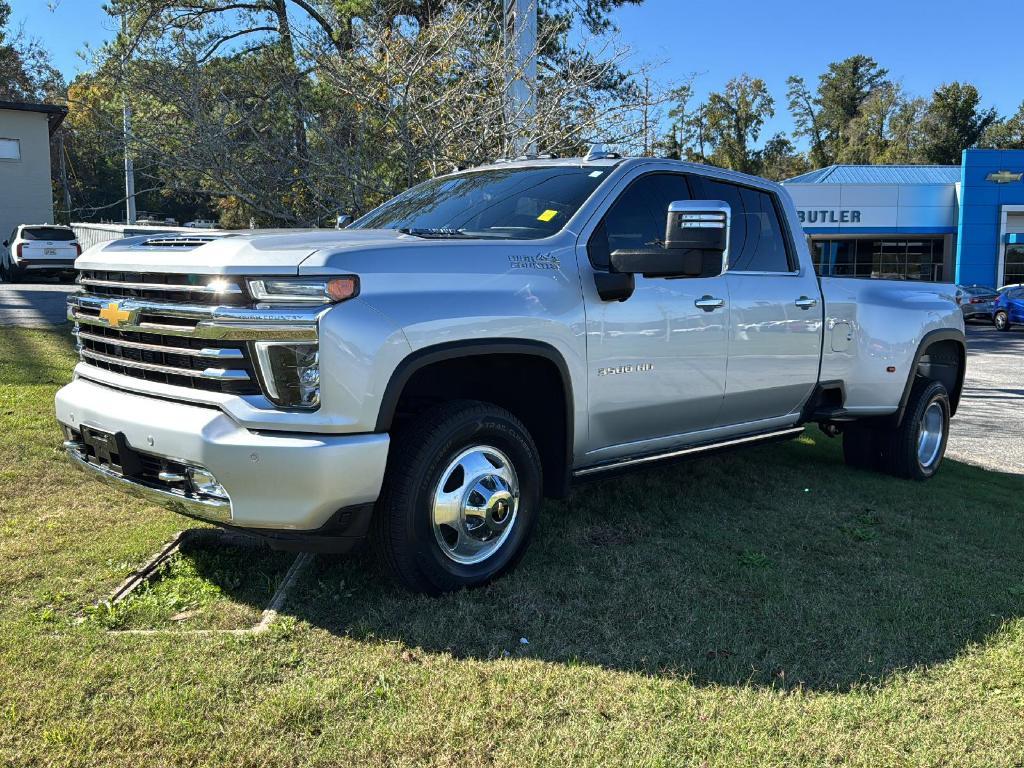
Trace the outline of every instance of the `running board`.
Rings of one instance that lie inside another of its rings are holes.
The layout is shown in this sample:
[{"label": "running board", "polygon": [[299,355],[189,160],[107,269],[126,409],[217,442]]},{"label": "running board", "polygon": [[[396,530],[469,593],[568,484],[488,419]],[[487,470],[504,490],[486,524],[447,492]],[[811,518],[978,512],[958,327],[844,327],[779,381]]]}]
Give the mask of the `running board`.
[{"label": "running board", "polygon": [[777,431],[747,436],[724,441],[693,446],[668,452],[624,459],[581,469],[574,471],[573,477],[581,477],[605,471],[615,470],[637,465],[731,448],[737,446],[790,438],[794,438],[803,433],[804,427],[800,426]]}]

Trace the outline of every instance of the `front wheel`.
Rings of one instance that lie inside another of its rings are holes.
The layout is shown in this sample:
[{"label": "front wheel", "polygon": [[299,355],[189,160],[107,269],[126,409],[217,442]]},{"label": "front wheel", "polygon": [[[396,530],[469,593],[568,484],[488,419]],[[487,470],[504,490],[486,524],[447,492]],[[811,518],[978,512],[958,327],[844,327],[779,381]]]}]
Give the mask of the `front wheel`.
[{"label": "front wheel", "polygon": [[397,432],[393,441],[383,491],[376,513],[375,543],[379,558],[391,574],[407,589],[434,594],[485,584],[512,568],[524,554],[538,517],[542,484],[540,459],[533,440],[521,422],[503,408],[475,401],[454,401],[428,411]]},{"label": "front wheel", "polygon": [[1010,325],[1008,313],[1003,310],[998,310],[993,317],[993,321],[995,328],[999,331],[1006,331],[1010,330],[1011,325]]}]

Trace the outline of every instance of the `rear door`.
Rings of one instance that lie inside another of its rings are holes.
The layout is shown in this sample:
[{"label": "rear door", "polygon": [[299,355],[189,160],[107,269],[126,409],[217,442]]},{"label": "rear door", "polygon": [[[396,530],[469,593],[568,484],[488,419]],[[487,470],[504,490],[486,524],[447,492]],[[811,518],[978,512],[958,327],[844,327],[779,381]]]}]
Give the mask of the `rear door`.
[{"label": "rear door", "polygon": [[[635,277],[635,291],[624,301],[603,301],[596,295],[592,271],[607,271],[611,250],[649,247],[663,240],[669,203],[692,198],[686,174],[649,171],[631,179],[606,211],[578,254],[587,302],[588,377],[591,450],[603,451],[605,457],[644,452],[643,442],[683,435],[719,426],[726,379],[726,351],[729,311],[726,281],[723,276],[680,279]],[[694,302],[710,296],[719,302],[702,310]]]},{"label": "rear door", "polygon": [[701,198],[728,201],[733,212],[725,278],[730,302],[728,376],[722,419],[732,425],[783,416],[799,411],[817,384],[821,351],[823,309],[817,276],[808,264],[802,268],[784,223],[783,208],[774,192],[700,176]]},{"label": "rear door", "polygon": [[22,259],[35,263],[51,261],[60,262],[66,262],[73,261],[79,253],[74,232],[68,228],[54,226],[23,227],[21,232],[22,246],[21,255]]}]

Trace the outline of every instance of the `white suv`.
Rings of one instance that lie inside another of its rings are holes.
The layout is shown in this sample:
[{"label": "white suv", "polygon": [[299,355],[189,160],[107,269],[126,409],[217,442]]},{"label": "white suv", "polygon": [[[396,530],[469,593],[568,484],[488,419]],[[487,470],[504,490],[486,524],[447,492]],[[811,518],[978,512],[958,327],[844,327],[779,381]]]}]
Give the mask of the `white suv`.
[{"label": "white suv", "polygon": [[28,271],[50,275],[73,276],[75,259],[81,254],[81,248],[71,227],[57,225],[19,225],[3,243],[5,250],[0,256],[0,278],[9,283],[18,283]]}]

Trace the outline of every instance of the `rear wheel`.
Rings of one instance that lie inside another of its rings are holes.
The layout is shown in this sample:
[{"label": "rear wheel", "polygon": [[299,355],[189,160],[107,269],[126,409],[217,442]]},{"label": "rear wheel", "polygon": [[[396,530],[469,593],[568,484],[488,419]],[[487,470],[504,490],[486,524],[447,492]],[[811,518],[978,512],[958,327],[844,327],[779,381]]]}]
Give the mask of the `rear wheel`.
[{"label": "rear wheel", "polygon": [[993,322],[996,329],[1000,331],[1006,331],[1010,330],[1011,325],[1010,325],[1008,313],[1003,310],[998,310],[993,317]]},{"label": "rear wheel", "polygon": [[947,446],[950,418],[950,404],[947,390],[941,382],[920,378],[913,386],[902,424],[884,437],[881,460],[883,469],[899,477],[923,481],[933,476],[939,469]]},{"label": "rear wheel", "polygon": [[541,466],[538,452],[526,428],[509,412],[496,406],[475,401],[453,401],[422,414],[394,436],[383,492],[376,513],[375,545],[383,565],[407,589],[435,594],[485,584],[513,567],[524,554],[538,517],[541,500]]}]

